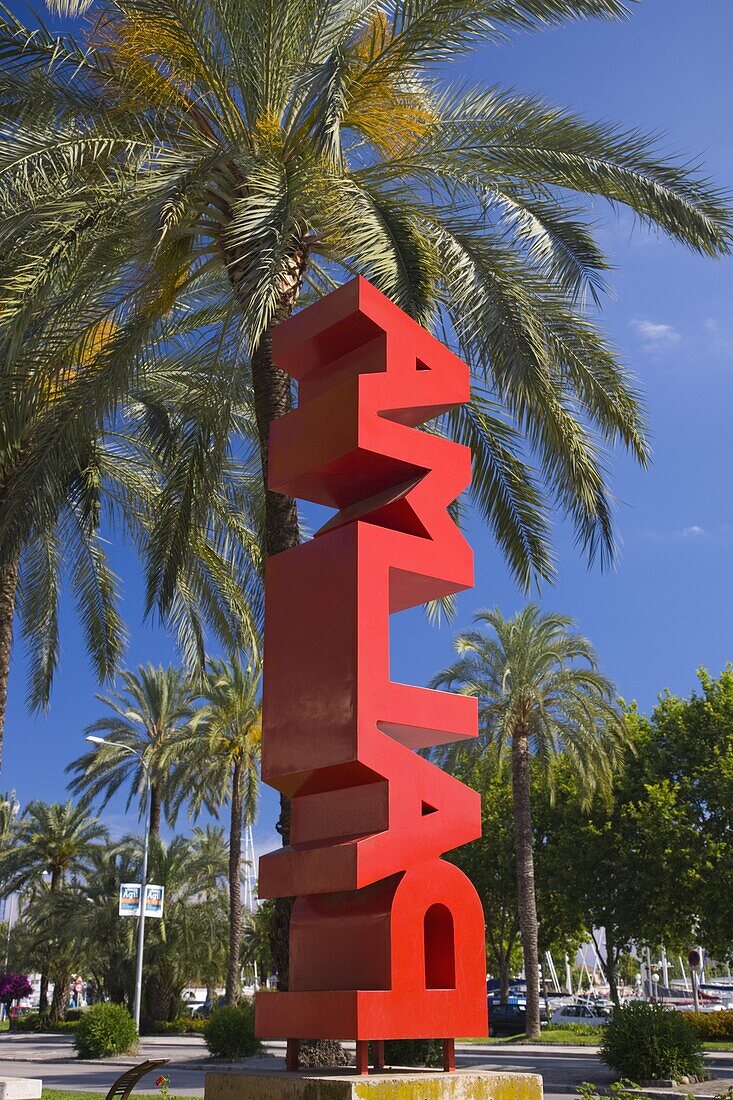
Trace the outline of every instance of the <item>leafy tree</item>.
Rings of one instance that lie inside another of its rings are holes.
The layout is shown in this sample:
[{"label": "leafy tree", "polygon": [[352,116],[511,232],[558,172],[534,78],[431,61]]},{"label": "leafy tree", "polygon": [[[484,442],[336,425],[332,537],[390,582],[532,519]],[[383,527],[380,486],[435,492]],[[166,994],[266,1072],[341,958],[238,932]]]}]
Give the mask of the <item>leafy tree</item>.
[{"label": "leafy tree", "polygon": [[[488,745],[482,754],[458,755],[453,774],[480,792],[482,802],[482,837],[451,854],[450,859],[464,870],[479,891],[486,919],[488,971],[500,977],[500,1000],[505,1003],[508,997],[510,975],[521,966],[517,901],[517,870],[514,829],[511,769],[496,745]],[[540,761],[532,760],[533,808],[533,835],[538,918],[538,944],[540,956],[547,950],[555,955],[574,954],[587,935],[584,911],[565,887],[569,870],[559,877],[554,851],[554,829],[570,827],[569,817],[557,813],[557,802],[560,797],[579,816],[583,813],[575,779],[563,760],[555,761],[549,783]],[[545,858],[549,847],[553,858]]]},{"label": "leafy tree", "polygon": [[[230,806],[229,846],[229,962],[226,987],[227,1004],[235,1004],[240,994],[240,955],[242,932],[241,866],[241,839],[243,827],[254,822],[258,806],[261,750],[261,709],[259,699],[260,673],[258,668],[236,661],[228,662],[217,660],[210,663],[201,691],[204,703],[171,745],[170,757],[176,760],[173,774],[177,779],[178,801],[188,796],[190,813],[198,814],[204,806],[215,812],[227,801]],[[183,777],[193,769],[198,779],[195,789],[184,786]]]},{"label": "leafy tree", "polygon": [[[623,367],[582,308],[585,297],[601,298],[607,265],[575,196],[600,196],[633,212],[699,252],[713,256],[730,249],[730,213],[719,193],[689,170],[662,159],[645,136],[585,120],[528,96],[487,87],[455,88],[441,73],[476,46],[501,40],[506,33],[595,16],[618,18],[627,11],[619,0],[400,0],[366,5],[350,0],[195,0],[105,0],[86,39],[58,38],[5,12],[0,31],[7,92],[0,110],[6,153],[0,165],[0,185],[6,198],[5,263],[0,265],[2,324],[12,345],[30,308],[56,309],[60,316],[91,297],[111,268],[124,271],[124,293],[111,293],[110,312],[121,315],[120,332],[76,417],[96,417],[120,398],[138,345],[202,273],[219,289],[223,313],[246,345],[265,485],[270,423],[291,408],[291,383],[272,362],[270,332],[301,303],[301,289],[318,296],[351,274],[364,274],[414,318],[450,338],[474,371],[474,402],[446,417],[443,430],[474,448],[473,498],[523,586],[553,573],[548,526],[551,506],[567,514],[590,556],[611,557],[614,535],[600,447],[620,444],[644,464],[648,455],[638,397]],[[163,507],[147,570],[165,610],[188,537],[179,522],[171,533],[179,497]],[[266,492],[263,543],[266,555],[294,546],[300,537],[294,500]],[[196,465],[183,491],[193,510],[203,507],[217,462]],[[62,418],[38,446],[25,483],[38,479],[63,440]],[[48,291],[63,285],[60,305]],[[288,843],[286,807],[280,829]]]},{"label": "leafy tree", "polygon": [[459,758],[454,769],[456,776],[480,792],[482,812],[482,837],[450,854],[450,859],[465,872],[477,889],[484,909],[486,924],[488,971],[499,976],[501,1003],[507,1003],[510,978],[519,944],[519,928],[517,908],[517,875],[510,771],[494,747],[488,747],[484,755]]},{"label": "leafy tree", "polygon": [[137,798],[140,805],[140,815],[144,816],[147,793],[147,772],[150,776],[150,834],[157,836],[160,830],[161,810],[165,808],[167,818],[172,824],[176,814],[175,783],[167,750],[169,743],[194,712],[195,693],[188,678],[178,668],[147,665],[121,673],[123,691],[97,697],[113,712],[100,718],[87,728],[87,734],[101,735],[112,743],[96,746],[70,763],[65,770],[73,775],[68,788],[75,794],[89,799],[100,798],[103,806],[124,785],[128,787],[127,808]]},{"label": "leafy tree", "polygon": [[546,811],[553,821],[544,840],[543,867],[570,911],[582,912],[595,943],[596,952],[615,1004],[619,1004],[618,983],[621,959],[633,944],[655,946],[664,943],[670,948],[688,943],[695,924],[703,843],[701,834],[690,818],[671,778],[650,775],[650,754],[654,754],[653,740],[633,710],[625,719],[633,749],[614,778],[610,800],[597,802],[584,813],[579,812],[579,792],[569,776],[558,790],[553,806]]},{"label": "leafy tree", "polygon": [[719,900],[733,890],[733,666],[727,664],[717,679],[704,669],[698,669],[699,688],[683,699],[665,691],[648,719],[641,718],[634,709],[627,720],[634,726],[644,747],[645,778],[672,806],[680,838],[673,848],[679,855],[688,857],[682,888],[694,894],[696,918],[693,935],[713,954],[721,959],[733,957],[733,916]]},{"label": "leafy tree", "polygon": [[[107,840],[107,830],[82,806],[74,806],[70,800],[64,804],[35,801],[29,803],[18,822],[12,846],[0,851],[0,880],[4,897],[19,890],[34,890],[35,903],[47,892],[53,895],[63,887],[69,876],[83,873],[92,857]],[[47,1006],[48,974],[42,970],[39,1011],[45,1013]],[[43,877],[48,876],[47,887]]]},{"label": "leafy tree", "polygon": [[4,1005],[6,1009],[6,1016],[9,1016],[10,1008],[13,1002],[32,995],[32,987],[26,974],[10,972],[0,976],[0,1004]]},{"label": "leafy tree", "polygon": [[484,627],[458,635],[454,643],[459,656],[454,664],[433,678],[432,687],[455,688],[479,700],[480,738],[470,746],[450,746],[436,753],[452,770],[460,756],[484,752],[487,746],[510,755],[517,876],[518,911],[527,991],[526,1036],[536,1038],[539,1034],[538,926],[534,875],[531,774],[532,756],[550,780],[552,761],[562,753],[578,774],[583,800],[588,805],[596,793],[608,794],[614,769],[627,739],[625,728],[612,702],[613,690],[610,681],[599,672],[591,642],[570,630],[574,622],[566,616],[542,613],[531,604],[511,619],[505,619],[499,610],[478,612],[474,619]]}]

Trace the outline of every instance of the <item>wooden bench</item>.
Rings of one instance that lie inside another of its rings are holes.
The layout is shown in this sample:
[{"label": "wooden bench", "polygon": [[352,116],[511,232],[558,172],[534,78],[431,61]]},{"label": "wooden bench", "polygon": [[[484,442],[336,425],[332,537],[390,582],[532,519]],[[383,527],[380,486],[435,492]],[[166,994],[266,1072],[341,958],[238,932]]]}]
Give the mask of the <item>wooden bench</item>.
[{"label": "wooden bench", "polygon": [[156,1059],[154,1060],[147,1060],[132,1067],[119,1076],[107,1094],[105,1100],[126,1100],[134,1088],[145,1075],[167,1064],[170,1059]]}]

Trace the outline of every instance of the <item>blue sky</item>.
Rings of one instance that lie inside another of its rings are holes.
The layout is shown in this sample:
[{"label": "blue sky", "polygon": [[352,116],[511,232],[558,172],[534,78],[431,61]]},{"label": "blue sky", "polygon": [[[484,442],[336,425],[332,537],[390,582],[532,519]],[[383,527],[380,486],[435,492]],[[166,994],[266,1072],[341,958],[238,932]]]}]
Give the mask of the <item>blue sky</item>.
[{"label": "blue sky", "polygon": [[[643,472],[619,454],[610,456],[621,550],[614,572],[587,569],[566,529],[556,531],[560,574],[556,586],[541,593],[543,606],[572,614],[597,647],[603,666],[623,696],[649,709],[661,689],[687,694],[694,686],[696,666],[703,665],[716,672],[732,658],[730,564],[733,547],[733,431],[733,261],[709,262],[635,226],[630,216],[597,205],[598,236],[614,262],[614,299],[605,302],[602,324],[638,378],[646,395],[654,455],[651,469]],[[642,0],[625,24],[583,24],[514,39],[511,45],[482,51],[464,62],[460,77],[541,94],[550,101],[590,116],[661,133],[660,146],[689,160],[703,159],[706,172],[724,187],[733,187],[733,74],[729,54],[733,33],[733,4],[727,0]],[[22,656],[17,653],[12,677],[2,787],[16,786],[20,800],[65,798],[64,765],[84,748],[83,727],[99,715],[96,688],[71,616],[65,608],[62,624],[62,659],[50,711],[44,719],[25,713]],[[419,611],[402,614],[393,623],[392,673],[396,679],[422,684],[450,658],[453,630],[467,625],[475,608],[497,604],[508,614],[524,603],[485,529],[474,523],[468,530],[476,552],[476,588],[460,598],[456,626],[435,630]],[[170,661],[175,653],[165,634],[142,624],[138,577],[128,558],[113,550],[113,561],[124,582],[131,635],[127,663]],[[274,844],[275,795],[266,793],[256,831],[259,846]],[[119,798],[104,813],[116,831],[133,826]]]}]

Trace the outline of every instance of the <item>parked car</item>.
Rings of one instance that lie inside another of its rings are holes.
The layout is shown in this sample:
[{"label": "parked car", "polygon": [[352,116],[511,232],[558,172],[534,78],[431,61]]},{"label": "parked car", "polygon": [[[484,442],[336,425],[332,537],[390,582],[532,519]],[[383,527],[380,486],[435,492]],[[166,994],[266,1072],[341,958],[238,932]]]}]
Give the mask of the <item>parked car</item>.
[{"label": "parked car", "polygon": [[[489,1021],[489,1036],[504,1035],[518,1035],[526,1030],[526,1002],[512,1002],[504,1004],[490,998],[488,1003]],[[540,1004],[540,1022],[543,1027],[548,1021],[548,1015],[545,1006]]]},{"label": "parked car", "polygon": [[598,1005],[591,1002],[583,1004],[569,1004],[557,1009],[551,1017],[551,1024],[560,1025],[581,1024],[585,1026],[602,1026],[609,1022],[612,1011],[611,1007],[604,1005]]}]

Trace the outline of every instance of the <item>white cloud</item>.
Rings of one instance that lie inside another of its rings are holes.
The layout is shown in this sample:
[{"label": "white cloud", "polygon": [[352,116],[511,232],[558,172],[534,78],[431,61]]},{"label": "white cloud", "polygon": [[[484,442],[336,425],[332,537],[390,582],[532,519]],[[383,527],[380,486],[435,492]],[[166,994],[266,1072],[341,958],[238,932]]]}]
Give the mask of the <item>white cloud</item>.
[{"label": "white cloud", "polygon": [[[681,528],[664,530],[647,530],[642,533],[644,540],[661,543],[674,543],[683,540],[687,541],[707,539],[710,533],[699,524],[693,524]],[[722,529],[716,529],[711,536],[714,540],[717,535],[725,533]]]},{"label": "white cloud", "polygon": [[680,342],[681,334],[669,324],[659,323],[644,319],[639,319],[631,322],[632,326],[636,329],[642,339],[644,347],[650,350],[656,350],[672,346]]}]

